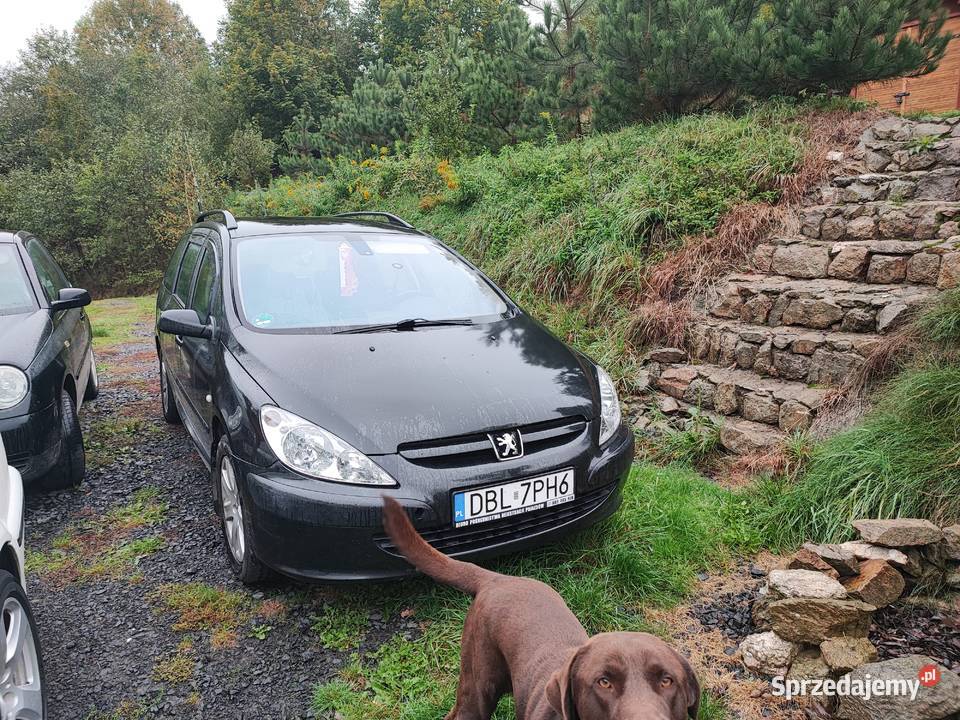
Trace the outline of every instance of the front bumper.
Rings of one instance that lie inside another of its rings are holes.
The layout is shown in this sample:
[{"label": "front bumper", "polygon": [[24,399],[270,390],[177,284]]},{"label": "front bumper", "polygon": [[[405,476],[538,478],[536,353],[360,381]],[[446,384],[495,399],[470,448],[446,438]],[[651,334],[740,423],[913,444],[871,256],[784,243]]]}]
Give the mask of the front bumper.
[{"label": "front bumper", "polygon": [[[244,477],[244,500],[254,533],[248,540],[263,563],[288,576],[322,582],[387,579],[412,575],[414,569],[396,553],[382,529],[382,495],[391,495],[403,505],[428,541],[443,552],[464,559],[479,559],[540,546],[611,516],[621,504],[621,490],[633,460],[634,443],[632,434],[624,426],[600,452],[591,446],[588,431],[576,442],[513,461],[469,468],[427,472],[398,456],[375,458],[401,483],[399,488],[373,488],[341,485],[302,478],[279,467],[266,471],[234,458]],[[577,500],[568,504],[458,530],[453,529],[451,491],[541,474],[565,467],[574,467]]]},{"label": "front bumper", "polygon": [[0,432],[10,465],[18,470],[26,485],[49,472],[55,464],[60,454],[60,422],[57,403],[53,403],[48,408],[33,413],[0,419]]}]

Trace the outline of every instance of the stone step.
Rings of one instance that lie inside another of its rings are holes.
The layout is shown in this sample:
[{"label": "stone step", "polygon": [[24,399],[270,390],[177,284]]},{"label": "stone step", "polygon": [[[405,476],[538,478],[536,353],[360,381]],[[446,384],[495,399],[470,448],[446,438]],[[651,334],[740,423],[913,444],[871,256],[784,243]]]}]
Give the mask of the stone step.
[{"label": "stone step", "polygon": [[744,322],[774,327],[782,325],[865,333],[876,332],[883,334],[895,329],[908,319],[911,311],[935,294],[935,289],[924,285],[871,284],[833,278],[800,280],[778,275],[736,274],[728,277],[726,284],[713,290],[707,299],[708,313],[714,317],[724,319],[738,319]]},{"label": "stone step", "polygon": [[756,248],[751,259],[751,265],[756,271],[796,278],[833,278],[877,284],[910,283],[949,287],[953,281],[956,268],[960,267],[960,235],[944,240],[891,240],[887,239],[830,241],[809,239],[804,237],[774,237]]},{"label": "stone step", "polygon": [[748,323],[737,320],[721,320],[704,318],[692,323],[688,332],[687,343],[691,358],[720,366],[751,370],[761,376],[801,382],[808,385],[837,386],[863,367],[867,357],[881,343],[881,337],[873,333],[851,333],[800,329],[786,326],[773,327]]},{"label": "stone step", "polygon": [[830,204],[805,207],[799,211],[800,233],[805,237],[830,241],[884,239],[919,240],[945,239],[960,234],[960,203],[934,200],[897,203],[886,201],[846,204]]},{"label": "stone step", "polygon": [[935,200],[952,201],[960,200],[960,167],[947,167],[930,170],[905,172],[877,173],[867,173],[856,175],[843,175],[833,178],[829,186],[820,189],[818,203],[823,204],[852,203],[865,203],[886,200],[897,202],[904,202],[912,200],[929,201]]},{"label": "stone step", "polygon": [[823,388],[814,388],[802,383],[764,377],[748,370],[724,368],[711,364],[665,363],[649,362],[646,367],[652,387],[676,399],[725,416],[737,416],[749,421],[775,427],[785,433],[806,430],[829,391]]},{"label": "stone step", "polygon": [[864,141],[863,167],[869,172],[893,172],[927,170],[945,167],[954,167],[960,165],[960,137],[941,137],[932,134],[914,138],[908,141]]}]

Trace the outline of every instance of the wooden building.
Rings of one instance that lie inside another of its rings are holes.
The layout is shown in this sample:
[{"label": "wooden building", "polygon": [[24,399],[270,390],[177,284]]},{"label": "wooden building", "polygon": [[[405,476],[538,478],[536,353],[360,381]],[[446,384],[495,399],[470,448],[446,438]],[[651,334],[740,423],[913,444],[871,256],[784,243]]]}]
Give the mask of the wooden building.
[{"label": "wooden building", "polygon": [[[944,4],[950,14],[943,31],[955,34],[944,57],[935,71],[919,77],[894,79],[861,85],[853,90],[853,97],[877,102],[881,108],[904,113],[925,111],[942,112],[960,109],[960,36],[960,0],[945,0]],[[910,32],[911,24],[907,24],[903,30]]]}]

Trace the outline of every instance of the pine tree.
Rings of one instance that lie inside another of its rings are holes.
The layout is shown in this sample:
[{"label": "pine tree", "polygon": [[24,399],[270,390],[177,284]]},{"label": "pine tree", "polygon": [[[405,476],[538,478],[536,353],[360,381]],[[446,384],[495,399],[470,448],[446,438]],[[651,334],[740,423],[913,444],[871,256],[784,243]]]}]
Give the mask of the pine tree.
[{"label": "pine tree", "polygon": [[595,90],[596,67],[591,59],[587,33],[584,26],[585,21],[594,8],[594,0],[527,0],[527,4],[540,10],[543,22],[535,27],[534,39],[529,48],[529,56],[542,72],[535,102],[546,110],[556,112],[568,127],[571,133],[578,137],[584,134],[584,126]]},{"label": "pine tree", "polygon": [[[940,0],[777,0],[757,13],[745,38],[728,31],[720,40],[725,51],[721,60],[733,82],[743,90],[762,97],[777,94],[794,95],[811,91],[825,91],[847,94],[859,83],[925,73],[934,70],[945,52],[951,36],[942,32],[946,15]],[[909,21],[917,22],[908,33],[900,29]]]}]

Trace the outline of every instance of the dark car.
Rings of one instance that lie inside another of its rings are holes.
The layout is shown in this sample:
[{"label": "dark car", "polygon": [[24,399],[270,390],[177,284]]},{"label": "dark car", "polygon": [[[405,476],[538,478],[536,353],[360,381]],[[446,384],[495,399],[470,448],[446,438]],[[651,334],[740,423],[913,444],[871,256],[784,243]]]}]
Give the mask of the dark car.
[{"label": "dark car", "polygon": [[84,308],[92,299],[87,291],[72,287],[59,265],[36,238],[24,232],[13,234],[0,232],[0,431],[10,464],[20,471],[26,484],[49,489],[59,489],[78,486],[85,476],[85,456],[78,412],[83,401],[93,399],[98,394],[98,381],[92,346],[92,332]]},{"label": "dark car", "polygon": [[366,213],[320,218],[236,220],[228,212],[205,212],[183,238],[169,264],[158,296],[157,339],[164,416],[172,422],[181,417],[211,473],[215,506],[222,520],[227,558],[243,582],[258,582],[272,569],[290,576],[324,581],[396,577],[411,571],[381,530],[381,495],[388,494],[401,502],[429,542],[445,554],[475,558],[539,545],[608,516],[618,507],[633,453],[633,435],[622,423],[616,391],[608,375],[585,356],[566,346],[516,305],[474,266],[436,239],[385,213]]}]

